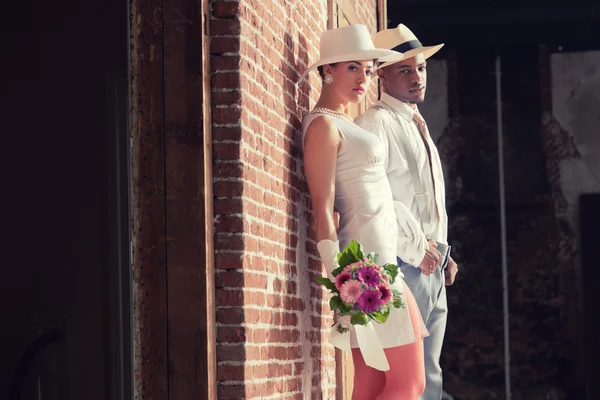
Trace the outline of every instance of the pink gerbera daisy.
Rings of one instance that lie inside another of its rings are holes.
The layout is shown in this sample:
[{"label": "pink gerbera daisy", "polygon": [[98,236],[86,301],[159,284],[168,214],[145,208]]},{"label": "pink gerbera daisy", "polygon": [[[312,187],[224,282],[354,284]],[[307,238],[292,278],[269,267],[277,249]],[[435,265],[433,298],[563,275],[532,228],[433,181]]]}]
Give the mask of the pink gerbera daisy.
[{"label": "pink gerbera daisy", "polygon": [[336,276],[335,281],[335,285],[338,290],[340,290],[343,285],[347,281],[351,279],[351,275],[347,272],[342,272]]},{"label": "pink gerbera daisy", "polygon": [[361,296],[363,292],[360,282],[353,280],[347,280],[341,287],[340,291],[340,295],[343,301],[348,304],[353,304],[357,302]]},{"label": "pink gerbera daisy", "polygon": [[390,289],[387,284],[379,284],[378,289],[381,294],[381,299],[384,304],[387,304],[392,298],[392,293]]},{"label": "pink gerbera daisy", "polygon": [[349,272],[349,273],[355,268],[360,268],[363,264],[363,262],[361,261],[357,261],[357,262],[350,264],[349,264],[344,268],[344,272]]},{"label": "pink gerbera daisy", "polygon": [[381,292],[378,290],[365,290],[362,294],[358,300],[358,306],[361,311],[366,313],[376,311],[384,304],[381,298]]},{"label": "pink gerbera daisy", "polygon": [[362,266],[364,267],[359,268],[357,272],[358,272],[358,276],[360,280],[368,286],[372,287],[378,285],[380,280],[380,274],[376,270],[372,268],[367,266]]}]

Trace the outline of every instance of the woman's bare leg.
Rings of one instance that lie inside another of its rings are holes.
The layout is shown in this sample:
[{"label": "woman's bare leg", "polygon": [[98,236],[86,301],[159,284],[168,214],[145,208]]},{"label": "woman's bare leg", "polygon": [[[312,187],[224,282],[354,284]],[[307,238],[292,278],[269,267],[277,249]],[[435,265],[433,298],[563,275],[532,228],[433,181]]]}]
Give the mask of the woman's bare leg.
[{"label": "woman's bare leg", "polygon": [[390,370],[385,372],[386,378],[385,388],[376,400],[417,400],[424,390],[425,386],[425,376],[423,344],[421,326],[421,317],[415,299],[406,284],[404,287],[409,313],[417,341],[414,343],[397,347],[385,349],[386,356],[390,365]]},{"label": "woman's bare leg", "polygon": [[385,372],[367,366],[360,351],[357,347],[352,350],[352,356],[354,368],[354,386],[352,396],[352,400],[375,400],[383,390],[386,383],[386,377]]}]

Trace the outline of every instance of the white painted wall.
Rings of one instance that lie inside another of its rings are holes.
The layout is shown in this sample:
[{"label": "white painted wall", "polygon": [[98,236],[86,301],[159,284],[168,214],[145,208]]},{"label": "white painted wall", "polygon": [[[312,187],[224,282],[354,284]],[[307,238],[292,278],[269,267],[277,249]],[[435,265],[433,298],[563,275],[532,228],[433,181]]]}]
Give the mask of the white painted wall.
[{"label": "white painted wall", "polygon": [[578,196],[584,193],[600,192],[600,50],[591,52],[555,53],[551,57],[553,115],[562,127],[573,138],[575,146],[581,155],[581,159],[575,158],[563,160],[560,165],[561,179],[561,184],[565,196],[568,202],[573,226],[577,226]]},{"label": "white painted wall", "polygon": [[447,64],[445,60],[435,60],[431,59],[427,61],[427,84],[425,101],[418,107],[427,123],[432,139],[437,142],[448,122],[448,81]]}]

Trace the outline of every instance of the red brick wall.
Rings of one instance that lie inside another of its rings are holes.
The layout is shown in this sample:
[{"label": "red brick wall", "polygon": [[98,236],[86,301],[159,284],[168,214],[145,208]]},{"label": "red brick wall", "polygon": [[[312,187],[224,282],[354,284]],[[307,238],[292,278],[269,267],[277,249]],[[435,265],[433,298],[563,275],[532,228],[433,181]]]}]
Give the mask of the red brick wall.
[{"label": "red brick wall", "polygon": [[[335,353],[329,341],[328,328],[332,322],[325,293],[313,283],[313,277],[322,273],[310,224],[310,211],[302,171],[301,152],[298,146],[301,113],[314,105],[320,84],[316,73],[306,82],[296,87],[297,75],[318,57],[318,36],[327,27],[327,1],[243,0],[239,1],[213,1],[211,5],[211,56],[213,141],[215,252],[217,336],[217,374],[219,399],[265,398],[274,399],[334,399],[336,386]],[[360,3],[357,13],[376,32],[375,0]]]}]

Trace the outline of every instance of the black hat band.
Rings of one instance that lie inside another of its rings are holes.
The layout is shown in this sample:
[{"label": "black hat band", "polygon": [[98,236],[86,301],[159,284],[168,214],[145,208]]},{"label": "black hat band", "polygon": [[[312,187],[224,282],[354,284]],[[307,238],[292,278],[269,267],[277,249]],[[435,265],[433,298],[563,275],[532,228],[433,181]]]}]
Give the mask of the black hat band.
[{"label": "black hat band", "polygon": [[420,41],[416,40],[412,40],[403,43],[391,49],[398,52],[405,53],[413,49],[419,48],[423,47]]}]

